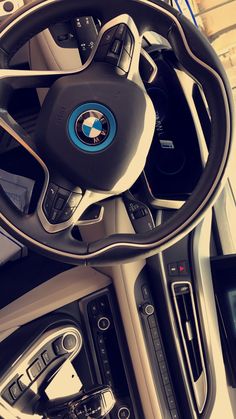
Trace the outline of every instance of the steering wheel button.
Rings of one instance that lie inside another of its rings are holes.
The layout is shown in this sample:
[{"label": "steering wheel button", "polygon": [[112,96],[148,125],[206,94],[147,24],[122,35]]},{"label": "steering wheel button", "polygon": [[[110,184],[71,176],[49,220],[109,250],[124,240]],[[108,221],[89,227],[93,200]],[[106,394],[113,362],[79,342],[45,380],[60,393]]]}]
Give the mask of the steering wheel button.
[{"label": "steering wheel button", "polygon": [[62,210],[64,206],[66,201],[65,200],[64,198],[60,197],[58,197],[55,204],[55,209],[60,210]]},{"label": "steering wheel button", "polygon": [[61,214],[60,211],[59,211],[55,209],[53,209],[50,215],[49,221],[53,224],[58,222],[60,215]]},{"label": "steering wheel button", "polygon": [[122,44],[122,42],[120,40],[116,39],[113,43],[111,50],[111,52],[117,55],[119,55],[121,50]]},{"label": "steering wheel button", "polygon": [[96,49],[95,58],[94,56],[95,61],[105,61],[109,48],[109,44],[100,44],[98,47],[97,51]]},{"label": "steering wheel button", "polygon": [[129,55],[125,49],[123,49],[122,54],[119,61],[118,66],[126,73],[128,73],[130,67],[131,59],[130,55]]},{"label": "steering wheel button", "polygon": [[65,222],[69,220],[72,216],[76,208],[75,207],[71,207],[67,205],[63,211],[64,212],[60,213],[59,220],[59,222]]},{"label": "steering wheel button", "polygon": [[115,54],[112,52],[108,52],[106,59],[107,62],[114,65],[115,66],[117,66],[119,58],[119,55]]},{"label": "steering wheel button", "polygon": [[47,217],[49,218],[52,206],[53,206],[54,201],[57,194],[58,188],[57,186],[51,183],[50,183],[48,188],[46,194],[43,205],[44,211]]},{"label": "steering wheel button", "polygon": [[117,29],[116,32],[115,36],[116,36],[117,39],[124,40],[126,34],[127,26],[124,24],[120,24]]},{"label": "steering wheel button", "polygon": [[105,45],[106,44],[110,44],[116,31],[117,27],[118,26],[114,26],[114,27],[106,31],[102,38],[101,43],[101,44]]},{"label": "steering wheel button", "polygon": [[133,45],[132,37],[131,36],[129,32],[130,31],[127,31],[124,41],[123,45],[125,50],[126,50],[129,55],[132,55]]}]

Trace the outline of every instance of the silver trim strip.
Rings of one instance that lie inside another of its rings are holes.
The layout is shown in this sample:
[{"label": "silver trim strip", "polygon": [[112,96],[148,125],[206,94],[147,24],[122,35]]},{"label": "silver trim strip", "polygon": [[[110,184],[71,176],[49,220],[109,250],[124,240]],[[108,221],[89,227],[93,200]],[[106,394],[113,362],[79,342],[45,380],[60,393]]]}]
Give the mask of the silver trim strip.
[{"label": "silver trim strip", "polygon": [[104,212],[104,206],[102,206],[101,205],[99,214],[98,218],[89,220],[78,220],[76,224],[76,225],[80,227],[83,226],[93,225],[99,223],[103,220],[105,210]]},{"label": "silver trim strip", "polygon": [[209,210],[203,221],[198,225],[193,234],[193,260],[194,282],[196,293],[196,302],[198,306],[198,310],[206,358],[208,369],[210,385],[208,399],[205,410],[205,417],[214,418],[224,417],[228,419],[235,419],[235,413],[233,405],[231,404],[228,385],[222,351],[216,308],[215,298],[212,280],[212,276],[210,262],[210,251],[212,212]]},{"label": "silver trim strip", "polygon": [[150,55],[143,47],[141,50],[141,56],[142,54],[145,59],[147,61],[148,61],[153,70],[148,80],[144,80],[148,83],[152,83],[156,77],[158,72],[158,69],[156,64]]},{"label": "silver trim strip", "polygon": [[180,209],[185,203],[185,201],[175,200],[162,199],[154,197],[152,190],[147,178],[145,171],[143,171],[143,177],[146,184],[146,193],[148,194],[148,198],[150,205],[151,205],[155,208],[160,209]]},{"label": "silver trim strip", "polygon": [[[209,155],[208,151],[205,138],[199,117],[193,98],[193,88],[196,83],[190,76],[182,71],[175,69],[176,74],[180,83],[186,99],[193,119],[199,146],[202,163],[202,166],[205,167]],[[203,100],[206,107],[206,111],[208,112],[208,109],[206,105],[206,98],[204,101],[204,95],[201,88],[199,86],[199,90]]]},{"label": "silver trim strip", "polygon": [[[191,282],[187,281],[176,281],[171,284],[172,293],[179,326],[181,334],[182,341],[188,366],[188,370],[190,377],[193,390],[195,398],[199,413],[202,413],[207,399],[208,387],[206,370],[201,341],[198,323],[195,305],[193,293],[192,286]],[[182,325],[175,291],[175,287],[182,284],[189,287],[192,306],[195,322],[197,337],[202,367],[202,372],[200,376],[196,382],[193,376],[192,367],[187,347],[184,333]]]},{"label": "silver trim strip", "polygon": [[[218,174],[206,198],[191,217],[182,225],[163,239],[151,244],[140,244],[120,242],[116,244],[109,245],[92,253],[85,255],[79,255],[58,251],[36,241],[24,234],[18,229],[5,217],[1,213],[0,215],[3,220],[10,228],[14,230],[20,235],[24,236],[26,240],[52,253],[67,257],[72,257],[79,260],[90,259],[106,252],[107,250],[118,247],[125,247],[147,249],[153,248],[159,245],[161,250],[169,246],[186,235],[190,231],[202,220],[204,214],[199,214],[207,202],[207,208],[211,207],[221,192],[226,175],[224,172],[223,174]],[[186,49],[191,58],[211,73],[217,79],[222,91],[224,98],[228,121],[227,134],[227,138],[228,146],[230,139],[230,115],[227,97],[223,81],[216,71],[193,54],[185,36],[183,29],[175,16],[174,16],[168,11],[157,5],[146,0],[137,0],[140,2],[154,9],[158,10],[171,19],[176,25],[184,43]],[[26,17],[34,11],[45,6],[45,4],[50,4],[55,2],[58,0],[46,0],[46,1],[38,5],[33,6],[30,10],[24,12],[8,25],[0,34],[0,38],[4,35],[19,21]],[[223,168],[228,158],[228,150],[226,149],[222,161]],[[185,225],[192,221],[192,225],[187,227]],[[216,185],[220,182],[220,183],[216,192]],[[186,229],[183,233],[182,230],[185,227]],[[163,246],[163,240],[165,243]],[[210,201],[209,196],[211,196]]]}]

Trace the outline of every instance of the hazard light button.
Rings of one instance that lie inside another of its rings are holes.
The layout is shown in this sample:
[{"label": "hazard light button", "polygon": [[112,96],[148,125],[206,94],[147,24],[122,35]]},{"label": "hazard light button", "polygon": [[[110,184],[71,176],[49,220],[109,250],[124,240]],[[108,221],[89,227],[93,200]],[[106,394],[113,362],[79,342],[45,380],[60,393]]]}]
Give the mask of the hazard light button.
[{"label": "hazard light button", "polygon": [[181,262],[177,262],[178,274],[180,276],[185,276],[189,274],[188,262],[186,261],[179,261]]}]

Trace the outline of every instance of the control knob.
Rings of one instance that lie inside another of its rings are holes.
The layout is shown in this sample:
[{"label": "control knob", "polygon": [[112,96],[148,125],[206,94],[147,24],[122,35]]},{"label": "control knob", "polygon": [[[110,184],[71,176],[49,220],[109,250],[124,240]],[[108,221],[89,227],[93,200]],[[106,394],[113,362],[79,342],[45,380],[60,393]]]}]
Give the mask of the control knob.
[{"label": "control knob", "polygon": [[142,313],[148,316],[152,315],[153,314],[155,310],[153,305],[149,303],[146,303],[142,305],[141,308]]},{"label": "control knob", "polygon": [[97,326],[99,330],[104,331],[108,330],[110,326],[111,323],[110,322],[109,318],[105,316],[101,316],[103,317],[99,317],[97,321]]}]

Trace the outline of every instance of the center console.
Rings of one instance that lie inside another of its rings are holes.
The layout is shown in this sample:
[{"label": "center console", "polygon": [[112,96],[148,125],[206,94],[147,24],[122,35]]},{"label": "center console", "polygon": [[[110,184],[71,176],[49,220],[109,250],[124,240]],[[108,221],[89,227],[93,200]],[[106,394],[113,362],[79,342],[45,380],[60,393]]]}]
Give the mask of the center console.
[{"label": "center console", "polygon": [[[91,413],[91,417],[105,417],[98,414],[102,405],[105,412],[111,410],[107,406],[114,406],[106,417],[112,419],[126,419],[143,418],[142,410],[139,399],[126,342],[112,286],[86,296],[20,328],[0,345],[0,355],[4,362],[0,366],[1,371],[0,388],[0,405],[4,406],[6,410],[20,418],[22,413],[30,415],[41,412],[50,412],[49,417],[62,417],[57,413],[60,406],[61,411],[68,413],[73,403],[78,412],[78,417],[84,418],[88,408],[99,416]],[[63,369],[67,362],[71,363],[80,384],[77,395],[72,394],[68,396],[68,389],[71,384],[71,377]],[[55,390],[53,401],[48,390],[53,388],[53,384],[62,369],[63,392],[67,393],[67,399],[60,393],[55,399]]]}]

